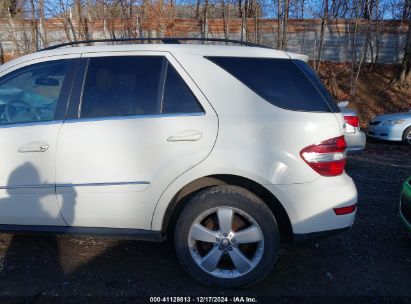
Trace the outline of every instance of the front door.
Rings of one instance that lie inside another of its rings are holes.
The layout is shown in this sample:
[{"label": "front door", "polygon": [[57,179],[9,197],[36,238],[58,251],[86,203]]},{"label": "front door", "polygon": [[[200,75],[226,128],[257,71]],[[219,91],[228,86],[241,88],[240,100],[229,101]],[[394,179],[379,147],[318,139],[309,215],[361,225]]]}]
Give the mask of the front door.
[{"label": "front door", "polygon": [[57,193],[63,216],[71,226],[149,229],[155,205],[164,190],[174,179],[200,162],[210,153],[216,139],[218,123],[216,114],[190,78],[172,56],[164,52],[132,52],[126,53],[86,54],[88,67],[84,83],[84,90],[73,101],[79,105],[74,118],[65,122],[60,133],[57,146]]},{"label": "front door", "polygon": [[60,213],[55,194],[55,148],[59,131],[61,127],[71,83],[71,79],[76,63],[75,59],[54,59],[44,62],[48,58],[42,58],[43,62],[24,64],[7,72],[3,72],[0,79],[0,225],[65,225]]}]

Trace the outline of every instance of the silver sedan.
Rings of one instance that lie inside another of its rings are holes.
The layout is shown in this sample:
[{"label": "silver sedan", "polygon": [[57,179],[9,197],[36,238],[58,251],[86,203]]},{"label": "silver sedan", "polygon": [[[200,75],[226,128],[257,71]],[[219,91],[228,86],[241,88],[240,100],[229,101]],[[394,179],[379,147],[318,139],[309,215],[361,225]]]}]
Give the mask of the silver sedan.
[{"label": "silver sedan", "polygon": [[368,127],[367,134],[370,137],[384,140],[395,141],[402,141],[407,144],[411,146],[411,111],[409,112],[388,114],[384,115],[377,116],[372,120],[370,122]]},{"label": "silver sedan", "polygon": [[347,144],[347,154],[356,154],[362,152],[365,148],[366,142],[366,138],[365,133],[361,131],[359,124],[359,119],[357,114],[355,110],[346,107],[348,104],[348,102],[340,102],[339,105],[342,114],[344,118],[346,127],[345,130],[345,136]]}]

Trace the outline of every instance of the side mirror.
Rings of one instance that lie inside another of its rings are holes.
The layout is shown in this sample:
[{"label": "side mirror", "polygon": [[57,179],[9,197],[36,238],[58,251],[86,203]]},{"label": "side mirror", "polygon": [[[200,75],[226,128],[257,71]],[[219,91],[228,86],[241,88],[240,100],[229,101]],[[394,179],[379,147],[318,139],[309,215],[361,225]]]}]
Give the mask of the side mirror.
[{"label": "side mirror", "polygon": [[349,101],[343,101],[338,103],[339,108],[345,108],[349,105]]},{"label": "side mirror", "polygon": [[36,78],[34,83],[35,83],[36,86],[53,86],[55,87],[60,85],[60,83],[57,79],[45,76],[41,76],[37,78]]}]

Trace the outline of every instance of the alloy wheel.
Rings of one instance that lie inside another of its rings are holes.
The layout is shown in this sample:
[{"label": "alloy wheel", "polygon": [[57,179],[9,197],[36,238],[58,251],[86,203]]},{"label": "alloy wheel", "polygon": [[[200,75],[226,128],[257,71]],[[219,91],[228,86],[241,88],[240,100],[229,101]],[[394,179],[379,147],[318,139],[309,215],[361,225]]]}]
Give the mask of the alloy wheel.
[{"label": "alloy wheel", "polygon": [[235,208],[224,206],[210,209],[199,215],[190,227],[188,242],[191,255],[197,265],[204,271],[214,276],[221,278],[234,278],[242,276],[251,271],[257,266],[263,254],[264,248],[264,238],[261,228],[253,218],[245,212]]}]

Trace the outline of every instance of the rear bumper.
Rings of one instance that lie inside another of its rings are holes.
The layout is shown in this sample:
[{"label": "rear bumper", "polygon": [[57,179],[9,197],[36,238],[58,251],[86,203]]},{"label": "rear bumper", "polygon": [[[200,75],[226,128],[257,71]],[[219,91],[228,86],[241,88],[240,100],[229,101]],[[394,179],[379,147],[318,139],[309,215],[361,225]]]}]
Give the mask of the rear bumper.
[{"label": "rear bumper", "polygon": [[316,240],[327,238],[350,230],[351,227],[344,227],[346,228],[342,228],[333,230],[317,232],[305,234],[295,234],[294,237],[294,242],[302,242]]},{"label": "rear bumper", "polygon": [[347,146],[347,153],[350,154],[356,154],[361,152],[365,149],[366,141],[366,137],[365,133],[359,130],[355,131],[357,132],[350,133],[346,133],[345,138],[346,136]]},{"label": "rear bumper", "polygon": [[[343,215],[336,215],[333,209],[357,204],[357,191],[355,185],[350,177],[345,174],[335,177],[320,177],[312,183],[285,185],[265,185],[267,189],[273,193],[282,204],[289,217],[294,235],[298,238],[305,238],[312,236],[324,234],[333,234],[335,230],[347,229],[351,227],[355,219],[356,211]],[[298,235],[307,235],[304,237]]]}]

